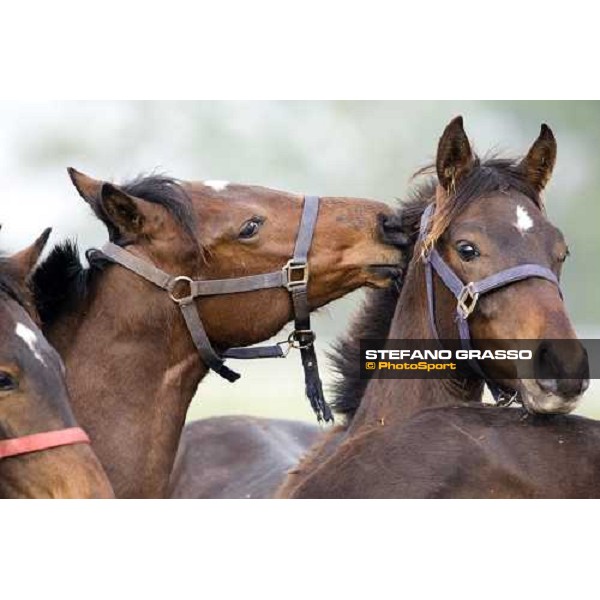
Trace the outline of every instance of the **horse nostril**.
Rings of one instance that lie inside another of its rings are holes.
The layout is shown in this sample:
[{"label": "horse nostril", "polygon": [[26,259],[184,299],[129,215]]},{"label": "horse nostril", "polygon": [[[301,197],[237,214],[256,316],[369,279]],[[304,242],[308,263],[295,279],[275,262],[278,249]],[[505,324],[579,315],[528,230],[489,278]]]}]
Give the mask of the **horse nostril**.
[{"label": "horse nostril", "polygon": [[589,380],[583,379],[537,379],[536,381],[541,389],[545,392],[560,396],[567,399],[575,398],[583,394],[589,386]]},{"label": "horse nostril", "polygon": [[548,393],[556,394],[558,390],[558,383],[556,379],[536,379],[537,383],[542,390]]},{"label": "horse nostril", "polygon": [[380,232],[382,240],[384,243],[396,246],[401,248],[405,248],[411,245],[410,234],[404,228],[402,224],[402,218],[398,215],[392,215],[380,214],[379,217]]},{"label": "horse nostril", "polygon": [[558,395],[564,398],[574,398],[584,393],[589,385],[589,369],[586,352],[577,340],[557,340],[553,341],[545,341],[540,344],[534,358],[534,371],[537,383],[541,389],[547,393]]}]

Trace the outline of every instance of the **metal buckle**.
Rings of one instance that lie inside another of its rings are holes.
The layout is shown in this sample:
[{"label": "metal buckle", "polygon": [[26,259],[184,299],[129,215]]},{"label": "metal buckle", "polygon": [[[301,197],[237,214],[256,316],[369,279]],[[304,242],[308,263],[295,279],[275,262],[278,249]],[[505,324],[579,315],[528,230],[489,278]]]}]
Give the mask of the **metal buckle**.
[{"label": "metal buckle", "polygon": [[472,281],[463,287],[457,299],[457,312],[462,319],[467,319],[475,308],[479,297],[479,293],[474,291]]},{"label": "metal buckle", "polygon": [[282,356],[283,358],[287,357],[287,356],[292,348],[292,344],[289,340],[285,340],[277,342],[276,341],[276,345],[280,347],[282,350]]},{"label": "metal buckle", "polygon": [[[302,286],[306,286],[308,281],[309,271],[307,263],[295,263],[291,258],[281,270],[286,274],[287,281],[285,285],[286,289],[290,290]],[[302,276],[298,279],[298,272]]]},{"label": "metal buckle", "polygon": [[500,397],[496,401],[497,406],[502,408],[506,408],[511,406],[512,404],[516,404],[520,403],[519,392],[515,390],[512,394],[508,392],[501,392]]},{"label": "metal buckle", "polygon": [[[293,330],[288,337],[288,342],[290,346],[296,349],[304,349],[308,348],[313,345],[316,338],[316,336],[312,330]],[[307,341],[302,342],[300,337],[304,335],[308,337]]]},{"label": "metal buckle", "polygon": [[[167,286],[167,291],[171,300],[178,304],[186,304],[191,302],[194,298],[192,288],[193,284],[193,280],[189,277],[185,276],[177,276],[170,280]],[[175,288],[181,282],[186,282],[189,288],[189,293],[184,296],[177,296],[174,294]]]}]

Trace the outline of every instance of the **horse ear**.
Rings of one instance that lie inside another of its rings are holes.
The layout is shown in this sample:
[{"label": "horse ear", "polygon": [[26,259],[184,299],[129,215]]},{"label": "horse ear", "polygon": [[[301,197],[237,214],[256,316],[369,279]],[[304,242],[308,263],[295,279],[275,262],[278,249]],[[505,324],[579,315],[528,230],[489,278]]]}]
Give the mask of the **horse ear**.
[{"label": "horse ear", "polygon": [[103,182],[92,178],[85,174],[78,171],[72,167],[68,167],[67,170],[73,184],[82,198],[95,210],[100,197],[100,193]]},{"label": "horse ear", "polygon": [[52,230],[51,228],[47,228],[30,246],[13,255],[8,259],[12,264],[16,271],[23,281],[29,276],[40,256],[43,250],[46,245]]},{"label": "horse ear", "polygon": [[100,197],[101,206],[106,219],[114,226],[121,236],[131,237],[137,237],[143,232],[146,221],[145,208],[143,205],[148,204],[142,200],[128,194],[113,184],[108,183],[104,183],[101,188]]},{"label": "horse ear", "polygon": [[520,167],[527,180],[539,194],[545,188],[552,174],[556,160],[557,152],[557,143],[552,131],[546,124],[542,124],[540,134],[521,163]]},{"label": "horse ear", "polygon": [[469,141],[463,127],[463,120],[462,116],[458,116],[451,121],[446,127],[439,141],[436,159],[436,169],[439,183],[446,192],[450,193],[454,192],[457,182],[472,168],[474,162],[474,158]]}]

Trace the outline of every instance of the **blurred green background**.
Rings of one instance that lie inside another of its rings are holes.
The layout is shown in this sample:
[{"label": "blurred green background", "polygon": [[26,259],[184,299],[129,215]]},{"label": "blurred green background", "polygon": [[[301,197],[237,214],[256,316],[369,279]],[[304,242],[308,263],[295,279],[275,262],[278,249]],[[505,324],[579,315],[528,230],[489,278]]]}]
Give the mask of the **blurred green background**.
[{"label": "blurred green background", "polygon": [[[70,102],[1,103],[0,136],[2,248],[13,251],[31,242],[48,225],[54,226],[52,242],[75,236],[83,250],[106,240],[106,232],[73,189],[64,168],[71,165],[93,176],[119,181],[154,169],[182,179],[215,179],[256,184],[308,194],[356,196],[393,202],[405,194],[412,172],[433,159],[437,141],[447,121],[462,113],[467,131],[480,154],[490,150],[522,155],[537,136],[541,122],[549,123],[558,139],[558,164],[546,194],[549,217],[564,231],[572,251],[562,281],[570,311],[581,337],[600,337],[600,278],[598,274],[600,207],[600,102],[413,101],[215,102]],[[202,383],[190,411],[190,419],[217,414],[245,413],[314,420],[303,394],[303,378],[298,356],[292,355],[286,360],[236,362],[244,377],[234,386],[212,374]],[[320,311],[315,319],[324,380],[331,381],[324,352],[331,341],[344,330],[360,296],[358,292]],[[600,417],[600,394],[595,381],[579,412]]]}]

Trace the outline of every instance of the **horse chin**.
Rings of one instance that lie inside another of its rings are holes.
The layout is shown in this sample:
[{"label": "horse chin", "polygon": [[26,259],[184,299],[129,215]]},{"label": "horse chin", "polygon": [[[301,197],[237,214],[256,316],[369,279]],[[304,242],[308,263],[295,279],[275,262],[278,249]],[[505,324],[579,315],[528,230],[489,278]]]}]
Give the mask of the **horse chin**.
[{"label": "horse chin", "polygon": [[376,288],[387,288],[394,284],[399,286],[402,282],[403,270],[396,265],[379,264],[377,265],[369,265],[366,270],[367,279],[366,284],[367,287]]},{"label": "horse chin", "polygon": [[530,414],[567,414],[573,411],[577,406],[582,396],[567,399],[561,396],[543,391],[534,380],[528,379],[521,381],[521,388],[520,392],[524,407]]}]

